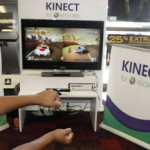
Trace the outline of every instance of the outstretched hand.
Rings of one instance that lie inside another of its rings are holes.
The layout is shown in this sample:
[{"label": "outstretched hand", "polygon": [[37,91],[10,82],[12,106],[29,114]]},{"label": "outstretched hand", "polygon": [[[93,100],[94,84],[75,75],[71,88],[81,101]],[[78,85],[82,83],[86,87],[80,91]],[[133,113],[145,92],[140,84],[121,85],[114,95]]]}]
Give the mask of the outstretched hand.
[{"label": "outstretched hand", "polygon": [[68,129],[58,129],[51,132],[53,139],[53,141],[58,143],[65,144],[70,144],[72,141],[73,137],[73,133],[71,128],[66,128]]},{"label": "outstretched hand", "polygon": [[60,98],[57,92],[52,90],[45,90],[45,91],[38,93],[37,96],[39,96],[39,104],[45,107],[50,107],[57,108],[61,106]]},{"label": "outstretched hand", "polygon": [[37,150],[44,150],[48,148],[46,147],[48,147],[54,142],[62,144],[70,144],[72,141],[73,137],[73,133],[71,128],[66,128],[68,129],[58,129],[48,133],[37,139],[28,143],[26,143],[15,148],[12,150],[34,150],[32,149]]}]

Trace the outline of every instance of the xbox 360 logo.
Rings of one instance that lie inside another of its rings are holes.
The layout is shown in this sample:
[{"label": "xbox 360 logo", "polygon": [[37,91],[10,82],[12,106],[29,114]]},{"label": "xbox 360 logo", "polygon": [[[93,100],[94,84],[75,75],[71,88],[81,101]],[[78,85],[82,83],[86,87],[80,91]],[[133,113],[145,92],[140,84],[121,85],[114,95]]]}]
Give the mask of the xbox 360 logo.
[{"label": "xbox 360 logo", "polygon": [[129,82],[131,83],[129,84],[134,84],[136,80],[135,77],[130,77]]},{"label": "xbox 360 logo", "polygon": [[59,17],[59,13],[57,12],[55,12],[54,15],[55,18],[58,18]]}]

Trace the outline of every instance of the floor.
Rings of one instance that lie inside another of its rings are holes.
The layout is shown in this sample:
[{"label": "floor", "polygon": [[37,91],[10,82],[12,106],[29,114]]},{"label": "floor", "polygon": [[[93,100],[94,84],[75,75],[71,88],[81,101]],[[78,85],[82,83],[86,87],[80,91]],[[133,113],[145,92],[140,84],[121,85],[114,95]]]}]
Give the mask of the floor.
[{"label": "floor", "polygon": [[[81,112],[75,113],[75,114],[71,112],[57,112],[52,116],[45,116],[39,117],[32,114],[34,113],[28,112],[26,121],[23,130],[21,134],[14,126],[13,121],[13,117],[8,116],[8,121],[10,124],[10,128],[5,130],[0,133],[0,150],[10,150],[18,145],[28,142],[35,139],[39,137],[45,133],[49,132],[55,129],[71,127],[73,130],[74,134],[74,138],[71,144],[70,145],[66,145],[56,144],[53,146],[55,147],[50,150],[56,149],[54,150],[145,150],[145,149],[131,142],[111,133],[103,129],[98,127],[98,128],[96,133],[93,131],[93,127],[90,118],[89,113]],[[102,121],[103,113],[98,113],[98,125],[99,127],[100,122]]]}]

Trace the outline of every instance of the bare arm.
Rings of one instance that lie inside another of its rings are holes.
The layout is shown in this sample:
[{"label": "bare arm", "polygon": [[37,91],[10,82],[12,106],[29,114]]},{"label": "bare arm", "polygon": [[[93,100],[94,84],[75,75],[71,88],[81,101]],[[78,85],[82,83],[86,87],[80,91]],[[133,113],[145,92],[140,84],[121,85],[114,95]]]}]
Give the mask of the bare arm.
[{"label": "bare arm", "polygon": [[73,137],[73,133],[71,129],[72,128],[69,128],[65,129],[58,129],[48,133],[37,139],[31,142],[27,143],[24,144],[13,149],[14,150],[34,150],[32,149],[37,150],[45,150],[43,149],[47,148],[47,146],[54,142],[65,144],[70,144],[72,141]]},{"label": "bare arm", "polygon": [[15,96],[0,96],[0,115],[1,115],[8,112],[25,106],[32,105],[41,105],[47,107],[56,107],[54,108],[60,107],[60,99],[57,92],[55,91],[48,90],[41,92],[35,95]]},{"label": "bare arm", "polygon": [[[49,90],[45,90],[47,91],[44,91],[34,95],[20,96],[4,96],[0,97],[0,115],[8,112],[18,108],[30,105],[41,105],[45,107],[53,107],[55,108],[60,107],[61,103],[60,102],[60,98],[57,92],[55,91]],[[46,134],[39,138],[35,140],[17,147],[12,150],[43,150],[49,145],[54,142],[63,143],[63,144],[67,144],[71,143],[73,136],[72,130],[69,128],[67,129],[61,129],[55,130]]]}]

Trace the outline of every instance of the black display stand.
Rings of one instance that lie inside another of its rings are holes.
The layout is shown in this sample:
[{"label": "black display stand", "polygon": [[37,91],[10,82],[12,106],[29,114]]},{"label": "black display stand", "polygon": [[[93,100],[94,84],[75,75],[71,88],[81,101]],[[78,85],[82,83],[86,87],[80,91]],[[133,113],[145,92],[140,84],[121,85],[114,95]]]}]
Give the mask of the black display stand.
[{"label": "black display stand", "polygon": [[8,46],[8,42],[16,42],[17,41],[19,37],[16,32],[0,32],[0,74],[2,74],[2,55],[1,48],[5,46],[7,47]]},{"label": "black display stand", "polygon": [[8,46],[7,42],[13,42],[17,41],[17,40],[19,36],[14,32],[0,32],[0,47],[7,46]]},{"label": "black display stand", "polygon": [[19,37],[16,32],[0,32],[0,42],[13,42],[17,41],[18,37]]}]

